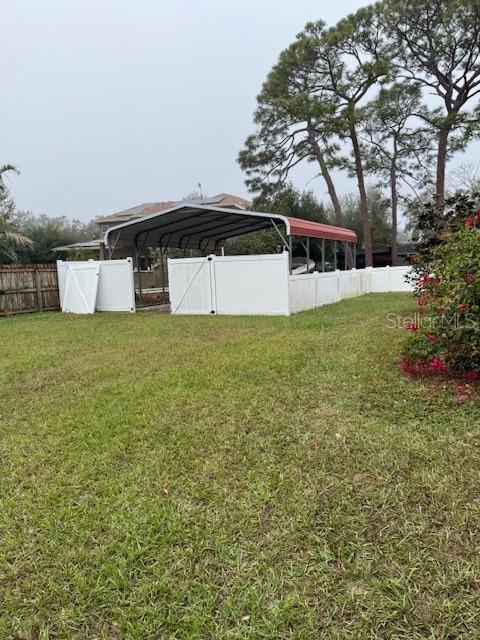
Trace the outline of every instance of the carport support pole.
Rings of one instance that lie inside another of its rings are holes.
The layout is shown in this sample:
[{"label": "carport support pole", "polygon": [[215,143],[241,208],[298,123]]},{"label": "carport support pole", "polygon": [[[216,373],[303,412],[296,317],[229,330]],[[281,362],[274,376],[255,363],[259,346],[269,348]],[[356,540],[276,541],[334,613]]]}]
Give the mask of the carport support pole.
[{"label": "carport support pole", "polygon": [[162,248],[160,249],[161,253],[161,260],[162,282],[162,303],[165,303],[167,299],[166,296],[165,275],[165,264],[164,264],[166,253],[166,248]]},{"label": "carport support pole", "polygon": [[310,238],[308,237],[306,237],[306,257],[307,269],[306,273],[310,272],[309,271],[310,250]]},{"label": "carport support pole", "polygon": [[348,243],[346,240],[344,243],[344,269],[347,270],[348,270],[347,254],[348,252]]},{"label": "carport support pole", "polygon": [[336,272],[337,268],[337,240],[334,240],[334,269]]},{"label": "carport support pole", "polygon": [[292,271],[292,237],[290,234],[288,237],[288,241],[289,259],[289,272],[291,275]]},{"label": "carport support pole", "polygon": [[322,239],[322,250],[321,248],[322,253],[321,264],[322,272],[325,272],[325,239]]},{"label": "carport support pole", "polygon": [[141,272],[141,268],[140,251],[136,245],[135,249],[137,268],[139,287],[139,299],[142,304],[143,302],[142,279]]}]

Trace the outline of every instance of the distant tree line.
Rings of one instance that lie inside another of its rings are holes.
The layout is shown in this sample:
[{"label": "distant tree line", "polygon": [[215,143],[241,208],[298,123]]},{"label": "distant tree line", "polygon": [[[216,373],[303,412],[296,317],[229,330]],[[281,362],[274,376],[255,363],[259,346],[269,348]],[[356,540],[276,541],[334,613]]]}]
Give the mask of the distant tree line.
[{"label": "distant tree line", "polygon": [[479,106],[475,98],[480,91],[480,3],[476,0],[382,0],[340,20],[338,24],[329,28],[321,21],[309,23],[292,44],[281,53],[278,61],[269,74],[257,99],[258,104],[254,118],[257,130],[247,139],[238,159],[247,176],[247,183],[252,193],[271,194],[285,185],[293,169],[302,162],[313,162],[325,183],[336,224],[347,225],[346,202],[339,197],[332,173],[333,169],[343,170],[356,179],[358,190],[358,207],[367,265],[371,265],[376,223],[368,192],[367,177],[372,175],[380,186],[388,188],[393,259],[397,257],[398,202],[416,192],[427,193],[430,182],[437,210],[443,211],[446,188],[446,162],[454,153],[462,150],[479,132]]}]

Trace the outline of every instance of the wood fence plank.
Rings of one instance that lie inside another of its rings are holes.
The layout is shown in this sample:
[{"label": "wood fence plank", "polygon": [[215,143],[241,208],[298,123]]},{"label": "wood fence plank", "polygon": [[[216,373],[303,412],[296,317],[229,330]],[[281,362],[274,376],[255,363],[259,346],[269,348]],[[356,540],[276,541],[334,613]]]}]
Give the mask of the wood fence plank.
[{"label": "wood fence plank", "polygon": [[35,272],[35,279],[36,291],[37,305],[39,312],[43,312],[43,298],[41,284],[40,274],[40,270],[36,269]]},{"label": "wood fence plank", "polygon": [[30,265],[0,265],[0,316],[11,315],[18,313],[28,313],[49,310],[59,309],[58,277],[56,267],[50,264],[42,265]]}]

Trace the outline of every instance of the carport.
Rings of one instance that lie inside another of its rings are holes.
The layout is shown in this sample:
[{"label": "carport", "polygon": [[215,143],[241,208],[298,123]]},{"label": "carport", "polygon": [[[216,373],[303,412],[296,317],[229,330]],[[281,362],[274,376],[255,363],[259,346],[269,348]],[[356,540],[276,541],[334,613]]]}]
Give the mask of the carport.
[{"label": "carport", "polygon": [[[345,270],[355,265],[356,245],[357,237],[354,231],[340,227],[314,222],[280,214],[222,208],[206,205],[185,202],[164,211],[114,226],[105,232],[105,245],[110,259],[116,258],[116,253],[121,249],[124,256],[126,251],[133,256],[135,265],[139,268],[141,255],[150,247],[160,249],[162,256],[161,262],[163,267],[163,254],[167,248],[174,248],[186,251],[191,249],[204,255],[220,253],[224,244],[228,239],[266,229],[273,229],[278,235],[279,243],[288,254],[289,273],[292,273],[292,238],[298,238],[303,248],[308,272],[310,262],[311,242],[320,243],[321,259],[319,271],[326,271],[326,243],[330,243],[333,255],[333,270],[337,269],[339,255],[344,257],[342,261]],[[142,287],[140,279],[140,298],[142,298]]]}]

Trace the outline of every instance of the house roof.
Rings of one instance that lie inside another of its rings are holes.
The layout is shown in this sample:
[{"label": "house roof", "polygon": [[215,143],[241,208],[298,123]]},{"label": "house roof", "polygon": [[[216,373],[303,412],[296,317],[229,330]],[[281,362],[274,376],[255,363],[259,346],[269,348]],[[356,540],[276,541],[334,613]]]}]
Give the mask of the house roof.
[{"label": "house roof", "polygon": [[331,225],[323,224],[277,214],[218,207],[210,205],[186,202],[161,212],[113,226],[105,232],[105,245],[112,247],[133,247],[158,246],[212,250],[226,239],[260,230],[274,227],[280,224],[285,226],[287,235],[291,235],[351,242],[356,242],[357,237],[354,231]]},{"label": "house roof", "polygon": [[185,202],[199,204],[211,205],[242,210],[248,209],[252,204],[245,199],[231,194],[221,193],[209,198],[202,198],[185,201],[166,201],[150,203],[145,203],[119,212],[104,216],[96,217],[97,224],[108,223],[121,223],[140,218],[164,211]]},{"label": "house roof", "polygon": [[146,203],[115,213],[109,215],[97,217],[96,222],[100,224],[110,222],[119,222],[117,223],[125,222],[130,220],[144,217],[167,209],[171,207],[175,204],[173,201],[165,201],[167,202]]}]

